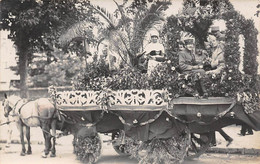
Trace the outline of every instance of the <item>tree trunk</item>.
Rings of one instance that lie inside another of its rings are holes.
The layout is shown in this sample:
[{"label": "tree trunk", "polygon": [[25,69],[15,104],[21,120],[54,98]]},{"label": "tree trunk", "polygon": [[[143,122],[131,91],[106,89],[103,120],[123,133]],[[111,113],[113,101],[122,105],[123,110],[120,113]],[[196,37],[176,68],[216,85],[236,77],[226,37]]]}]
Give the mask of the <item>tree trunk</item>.
[{"label": "tree trunk", "polygon": [[20,80],[20,94],[22,98],[27,98],[28,96],[28,88],[27,84],[28,70],[28,51],[26,50],[20,50],[19,61],[20,65],[19,63]]}]

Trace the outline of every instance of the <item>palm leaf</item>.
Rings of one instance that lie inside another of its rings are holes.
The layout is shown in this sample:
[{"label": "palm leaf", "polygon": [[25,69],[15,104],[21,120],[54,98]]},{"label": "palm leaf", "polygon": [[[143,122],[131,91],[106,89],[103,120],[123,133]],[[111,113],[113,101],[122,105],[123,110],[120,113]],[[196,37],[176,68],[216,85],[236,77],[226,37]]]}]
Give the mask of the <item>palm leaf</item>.
[{"label": "palm leaf", "polygon": [[91,39],[91,40],[96,42],[96,41],[93,36],[93,29],[94,25],[91,23],[86,21],[82,21],[73,25],[64,32],[59,38],[59,43],[60,43],[62,47],[67,46],[72,40],[79,39],[87,39],[85,38]]},{"label": "palm leaf", "polygon": [[109,13],[106,9],[101,7],[97,5],[97,6],[90,4],[89,5],[90,7],[96,11],[99,15],[105,19],[111,28],[115,28],[116,27],[114,19],[112,15],[112,14]]},{"label": "palm leaf", "polygon": [[142,13],[136,15],[135,21],[135,25],[134,30],[135,32],[132,39],[131,48],[134,52],[135,53],[136,53],[141,50],[139,49],[142,47],[142,43],[148,30],[154,25],[159,22],[164,20],[164,18],[162,16],[162,12],[167,9],[168,5],[172,4],[169,1],[165,2],[164,1],[160,2],[159,1],[151,5],[150,9],[146,12],[142,14]]}]

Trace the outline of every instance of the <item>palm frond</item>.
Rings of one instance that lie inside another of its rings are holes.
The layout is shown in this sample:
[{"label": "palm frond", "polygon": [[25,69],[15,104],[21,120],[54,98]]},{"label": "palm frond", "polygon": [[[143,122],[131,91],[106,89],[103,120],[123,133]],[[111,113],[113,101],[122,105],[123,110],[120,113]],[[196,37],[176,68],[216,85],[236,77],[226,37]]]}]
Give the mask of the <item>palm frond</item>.
[{"label": "palm frond", "polygon": [[113,0],[115,3],[117,7],[119,12],[120,12],[121,16],[122,24],[128,24],[129,23],[129,19],[126,15],[123,9],[123,6],[118,4],[115,0]]},{"label": "palm frond", "polygon": [[167,7],[171,4],[168,0],[167,2],[163,1],[159,1],[151,5],[150,9],[140,15],[136,15],[139,16],[135,18],[136,22],[135,23],[134,30],[135,32],[132,39],[133,41],[131,44],[131,49],[134,50],[134,53],[137,53],[140,49],[142,45],[142,43],[148,30],[155,24],[159,22],[164,20],[162,12],[167,9]]},{"label": "palm frond", "polygon": [[73,39],[78,38],[92,38],[93,40],[93,29],[94,25],[91,23],[86,21],[82,21],[73,25],[64,32],[59,38],[59,42],[61,45],[63,47],[69,44]]},{"label": "palm frond", "polygon": [[110,27],[115,28],[116,24],[115,26],[115,22],[112,14],[109,13],[106,9],[101,7],[97,5],[98,6],[90,4],[89,4],[91,8],[95,10],[98,14],[106,20]]}]

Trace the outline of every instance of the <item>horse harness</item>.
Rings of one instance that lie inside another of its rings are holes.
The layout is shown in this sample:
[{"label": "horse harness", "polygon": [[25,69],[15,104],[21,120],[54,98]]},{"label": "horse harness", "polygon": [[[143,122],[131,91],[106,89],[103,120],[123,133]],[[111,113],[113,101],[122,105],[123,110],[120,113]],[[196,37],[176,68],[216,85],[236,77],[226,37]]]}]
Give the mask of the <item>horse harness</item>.
[{"label": "horse harness", "polygon": [[21,100],[25,101],[25,99],[19,99],[15,104],[12,110],[13,111],[13,115],[10,116],[20,116],[18,115],[20,115],[20,111],[22,107],[26,104],[27,104],[28,101],[27,101],[21,105],[21,106],[18,110],[18,114],[16,115],[15,112],[16,108],[18,104]]},{"label": "horse harness", "polygon": [[[28,103],[32,101],[35,101],[33,100],[19,99],[21,100],[18,100],[15,104],[13,108],[13,113],[15,113],[15,110],[17,110],[16,108],[19,102],[22,100],[24,101],[23,103],[19,108],[17,113],[19,114],[15,115],[16,114],[10,115],[13,116],[19,116],[20,118],[20,115],[22,107],[23,107]],[[38,116],[31,116],[27,118],[23,118],[23,120],[25,120],[35,117],[39,119],[49,120],[49,119],[53,118],[53,114],[54,115],[56,111],[56,107],[55,110],[51,116],[49,117],[40,117],[40,115],[38,105],[36,101],[35,104],[37,110]]]},{"label": "horse harness", "polygon": [[[56,111],[57,111],[55,107],[55,109],[51,116],[49,117],[40,117],[40,115],[37,100],[35,103],[35,108],[36,106],[38,116],[33,116],[33,115],[27,118],[21,118],[20,115],[22,107],[23,107],[28,103],[32,101],[35,101],[33,100],[29,100],[29,101],[25,99],[21,99],[19,100],[15,103],[15,104],[13,108],[13,112],[15,112],[16,108],[16,107],[21,100],[25,101],[24,102],[19,108],[18,110],[18,114],[17,115],[13,114],[12,116],[19,116],[20,120],[26,121],[27,120],[34,117],[39,119],[40,120],[40,124],[41,126],[43,122],[44,125],[44,123],[48,123],[49,120],[52,119]],[[49,132],[43,129],[41,130],[51,135],[51,137],[55,137],[56,139],[56,136],[54,136]]]}]

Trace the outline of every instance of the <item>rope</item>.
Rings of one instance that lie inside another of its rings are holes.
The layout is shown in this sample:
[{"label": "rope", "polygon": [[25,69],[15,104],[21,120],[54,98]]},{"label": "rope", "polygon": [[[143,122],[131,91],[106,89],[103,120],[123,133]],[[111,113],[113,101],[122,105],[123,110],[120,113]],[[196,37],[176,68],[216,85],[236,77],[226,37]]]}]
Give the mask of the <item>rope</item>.
[{"label": "rope", "polygon": [[107,112],[103,110],[100,115],[100,116],[97,120],[96,122],[92,123],[85,123],[87,124],[77,123],[77,121],[73,120],[72,121],[74,122],[70,122],[65,119],[64,123],[65,122],[72,124],[76,124],[84,127],[88,127],[89,128],[94,126],[98,123],[103,119],[104,113]]},{"label": "rope", "polygon": [[223,117],[235,106],[236,102],[234,100],[231,105],[224,111],[220,113],[216,116],[210,121],[209,122],[205,122],[197,120],[186,121],[173,114],[168,110],[165,110],[170,116],[179,121],[185,124],[196,123],[200,124],[201,125],[207,125],[211,124],[219,119]]},{"label": "rope", "polygon": [[137,120],[132,121],[135,123],[131,124],[126,122],[123,117],[118,114],[118,113],[111,111],[110,112],[118,117],[122,124],[123,122],[123,124],[131,127],[135,127],[139,125],[140,126],[144,126],[153,122],[160,117],[164,110],[162,110],[156,115],[155,116],[155,117],[146,121],[140,123],[139,124]]},{"label": "rope", "polygon": [[63,134],[67,134],[65,133],[57,133],[56,136],[52,135],[51,132],[49,132],[44,129],[41,130],[48,134],[52,136],[50,137],[59,138],[63,136],[66,136]]},{"label": "rope", "polygon": [[14,120],[12,121],[8,121],[0,124],[0,126],[14,122],[16,121]]}]

